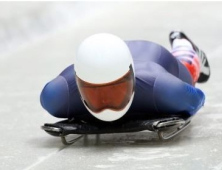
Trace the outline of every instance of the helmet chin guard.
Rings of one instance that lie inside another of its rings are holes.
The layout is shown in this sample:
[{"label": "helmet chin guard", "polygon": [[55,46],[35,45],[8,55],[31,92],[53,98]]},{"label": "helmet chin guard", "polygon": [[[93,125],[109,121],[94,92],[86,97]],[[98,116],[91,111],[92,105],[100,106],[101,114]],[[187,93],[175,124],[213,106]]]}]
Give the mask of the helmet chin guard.
[{"label": "helmet chin guard", "polygon": [[130,100],[126,106],[125,107],[125,108],[119,111],[114,111],[110,109],[106,109],[97,114],[92,111],[88,108],[89,107],[85,105],[85,102],[84,104],[87,109],[92,115],[98,119],[102,120],[103,121],[114,121],[119,119],[123,116],[125,115],[125,114],[128,110],[132,103],[134,96],[134,92],[131,96]]}]

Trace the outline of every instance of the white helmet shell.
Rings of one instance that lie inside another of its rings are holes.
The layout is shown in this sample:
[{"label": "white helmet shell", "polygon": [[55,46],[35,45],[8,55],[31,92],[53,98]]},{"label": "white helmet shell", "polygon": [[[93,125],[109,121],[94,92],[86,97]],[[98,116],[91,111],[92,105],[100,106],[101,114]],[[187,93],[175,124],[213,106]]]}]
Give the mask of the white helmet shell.
[{"label": "white helmet shell", "polygon": [[105,83],[111,82],[121,77],[129,71],[129,66],[133,63],[131,54],[128,47],[124,41],[118,37],[114,35],[106,33],[102,33],[100,34],[96,34],[89,37],[82,42],[78,50],[75,62],[75,68],[77,76],[84,80],[84,81],[96,84]]},{"label": "white helmet shell", "polygon": [[[134,71],[133,61],[131,53],[128,47],[124,41],[118,37],[114,35],[106,33],[99,33],[101,34],[96,34],[89,37],[83,41],[79,47],[75,61],[75,71],[77,76],[82,80],[89,83],[96,84],[102,84],[112,82],[124,76],[129,70],[129,66],[131,65]],[[119,111],[115,111],[108,109],[104,110],[98,114],[93,112],[84,104],[90,113],[97,118],[104,121],[113,121],[118,119],[122,117],[128,110],[133,100],[134,92],[127,106],[123,110]]]}]

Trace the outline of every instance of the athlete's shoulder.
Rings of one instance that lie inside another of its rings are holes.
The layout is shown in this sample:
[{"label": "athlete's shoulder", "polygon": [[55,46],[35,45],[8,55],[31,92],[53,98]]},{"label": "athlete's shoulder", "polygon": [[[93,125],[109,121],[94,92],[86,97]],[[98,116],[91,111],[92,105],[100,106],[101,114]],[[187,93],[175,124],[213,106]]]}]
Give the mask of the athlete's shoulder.
[{"label": "athlete's shoulder", "polygon": [[155,61],[161,55],[163,47],[160,45],[156,43],[150,41],[144,40],[131,40],[129,41],[125,41],[131,53],[134,60],[134,62],[143,61],[141,62]]},{"label": "athlete's shoulder", "polygon": [[63,70],[60,74],[61,76],[69,74],[74,74],[74,64],[72,64],[70,65]]},{"label": "athlete's shoulder", "polygon": [[131,47],[135,46],[133,47],[138,46],[159,46],[163,47],[159,44],[151,41],[145,40],[125,40],[125,42],[130,49]]}]

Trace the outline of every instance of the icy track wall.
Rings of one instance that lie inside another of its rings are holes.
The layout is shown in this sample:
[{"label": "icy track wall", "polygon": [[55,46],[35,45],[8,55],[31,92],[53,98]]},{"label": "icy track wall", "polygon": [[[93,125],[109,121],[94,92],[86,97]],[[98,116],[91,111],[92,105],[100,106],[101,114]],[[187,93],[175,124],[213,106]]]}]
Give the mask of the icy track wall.
[{"label": "icy track wall", "polygon": [[[12,3],[8,2],[1,2],[0,9],[0,56],[4,54],[10,53],[21,47],[27,46],[32,43],[45,38],[50,35],[54,34],[59,31],[72,27],[78,21],[90,16],[96,15],[105,11],[105,9],[110,8],[105,4],[101,3],[100,5],[96,4],[85,5],[85,3],[71,2],[62,3],[58,2],[33,2],[29,3],[25,2],[16,2]],[[99,7],[103,10],[98,10]],[[102,7],[107,6],[104,8]]]}]

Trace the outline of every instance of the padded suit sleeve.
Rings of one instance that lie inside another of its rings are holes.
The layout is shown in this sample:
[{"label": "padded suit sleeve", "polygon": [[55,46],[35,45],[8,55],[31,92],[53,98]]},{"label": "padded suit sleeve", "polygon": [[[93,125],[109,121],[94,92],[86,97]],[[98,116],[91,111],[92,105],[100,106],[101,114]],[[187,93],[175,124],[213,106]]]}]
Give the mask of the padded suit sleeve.
[{"label": "padded suit sleeve", "polygon": [[75,80],[74,65],[72,64],[66,68],[55,78],[46,84],[41,93],[40,97],[40,101],[43,108],[54,117],[62,118],[66,118],[73,119],[71,118],[80,119],[85,121],[89,121],[92,119],[97,119],[88,112],[88,111],[85,107],[80,97]]},{"label": "padded suit sleeve", "polygon": [[40,98],[40,102],[43,108],[47,111],[52,115],[59,118],[67,118],[68,111],[69,105],[69,92],[68,85],[64,77],[60,76],[57,76],[57,77],[48,83],[46,84],[41,93]]},{"label": "padded suit sleeve", "polygon": [[187,113],[191,116],[195,114],[203,105],[205,100],[205,96],[203,92],[189,84],[182,81],[176,77],[168,73],[163,73],[156,78],[154,85],[153,94],[154,98],[154,102],[158,111],[163,113],[170,114],[174,114],[179,112],[183,112]]}]

